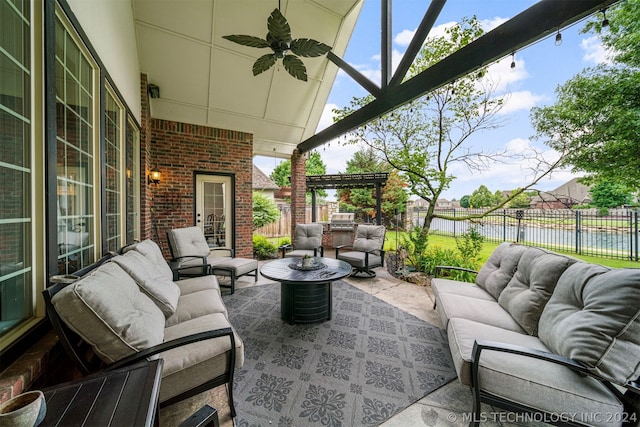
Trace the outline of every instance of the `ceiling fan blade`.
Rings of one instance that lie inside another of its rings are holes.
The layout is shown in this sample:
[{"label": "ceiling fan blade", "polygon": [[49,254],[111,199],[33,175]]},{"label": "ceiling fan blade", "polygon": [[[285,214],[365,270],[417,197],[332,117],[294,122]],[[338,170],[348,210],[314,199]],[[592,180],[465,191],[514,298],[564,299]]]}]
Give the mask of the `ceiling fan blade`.
[{"label": "ceiling fan blade", "polygon": [[291,42],[290,47],[291,51],[296,54],[300,56],[307,57],[315,57],[320,56],[325,54],[331,50],[331,46],[325,44],[315,40],[306,38],[299,38],[301,39],[296,39]]},{"label": "ceiling fan blade", "polygon": [[254,77],[272,67],[276,63],[277,57],[275,54],[267,54],[258,58],[255,62],[252,69]]},{"label": "ceiling fan blade", "polygon": [[281,14],[280,10],[276,8],[271,14],[267,21],[268,32],[277,40],[288,44],[291,40],[291,30],[289,25],[285,17]]},{"label": "ceiling fan blade", "polygon": [[297,57],[293,55],[285,55],[283,59],[283,64],[288,73],[295,78],[303,81],[307,81],[307,75],[306,68],[301,60]]},{"label": "ceiling fan blade", "polygon": [[223,36],[223,38],[236,43],[246,46],[260,48],[267,48],[271,45],[265,40],[258,37],[247,35],[229,35],[227,36]]}]

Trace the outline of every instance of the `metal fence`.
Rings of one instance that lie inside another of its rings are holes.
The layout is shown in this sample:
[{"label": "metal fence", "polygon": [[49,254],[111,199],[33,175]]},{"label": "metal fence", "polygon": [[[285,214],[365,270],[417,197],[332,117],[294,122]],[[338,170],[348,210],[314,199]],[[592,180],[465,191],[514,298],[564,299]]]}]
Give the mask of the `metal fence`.
[{"label": "metal fence", "polygon": [[[622,209],[610,210],[607,215],[600,215],[596,209],[582,210],[561,209],[557,210],[529,209],[525,210],[505,209],[489,213],[479,219],[469,220],[454,220],[470,215],[479,215],[487,213],[481,209],[443,209],[436,212],[440,215],[451,217],[451,219],[434,219],[431,225],[431,233],[453,236],[460,236],[472,226],[489,241],[513,241],[577,254],[639,261],[639,237],[638,210]],[[409,220],[413,225],[423,225],[425,213],[418,210],[410,213]]]}]

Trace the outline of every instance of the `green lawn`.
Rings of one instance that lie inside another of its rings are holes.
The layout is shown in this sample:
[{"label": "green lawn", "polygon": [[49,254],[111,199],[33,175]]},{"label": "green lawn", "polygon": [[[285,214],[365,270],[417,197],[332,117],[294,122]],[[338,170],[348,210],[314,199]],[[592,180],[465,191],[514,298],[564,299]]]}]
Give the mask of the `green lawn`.
[{"label": "green lawn", "polygon": [[[623,268],[625,267],[640,268],[640,262],[618,259],[614,259],[590,256],[579,255],[574,253],[555,251],[559,253],[564,253],[575,258],[580,259],[584,261],[602,265],[615,268]],[[434,235],[430,235],[429,240],[429,245],[438,245],[445,248],[456,249],[456,243],[453,237]],[[479,256],[479,260],[483,265],[494,249],[501,243],[495,242],[485,242],[482,250]],[[396,246],[396,233],[392,231],[386,234],[385,250],[395,250]],[[403,233],[399,233],[399,238],[401,242]]]}]

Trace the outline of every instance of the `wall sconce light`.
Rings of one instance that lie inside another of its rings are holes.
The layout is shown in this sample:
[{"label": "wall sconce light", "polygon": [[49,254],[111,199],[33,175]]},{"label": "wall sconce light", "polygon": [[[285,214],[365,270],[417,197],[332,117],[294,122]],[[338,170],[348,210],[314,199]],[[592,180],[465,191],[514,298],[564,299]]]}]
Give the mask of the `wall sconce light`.
[{"label": "wall sconce light", "polygon": [[148,180],[148,184],[159,184],[161,177],[161,172],[156,168],[154,168],[149,171]]},{"label": "wall sconce light", "polygon": [[150,97],[153,98],[160,98],[160,91],[159,86],[158,86],[154,84],[149,84],[148,87],[148,92]]}]

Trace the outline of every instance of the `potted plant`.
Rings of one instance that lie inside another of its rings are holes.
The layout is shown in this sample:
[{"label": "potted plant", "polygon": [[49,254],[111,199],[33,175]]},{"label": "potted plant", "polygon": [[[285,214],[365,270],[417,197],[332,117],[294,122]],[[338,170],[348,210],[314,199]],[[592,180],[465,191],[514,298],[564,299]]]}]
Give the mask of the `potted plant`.
[{"label": "potted plant", "polygon": [[313,256],[309,255],[304,255],[302,258],[302,266],[305,267],[312,267],[315,261]]}]

